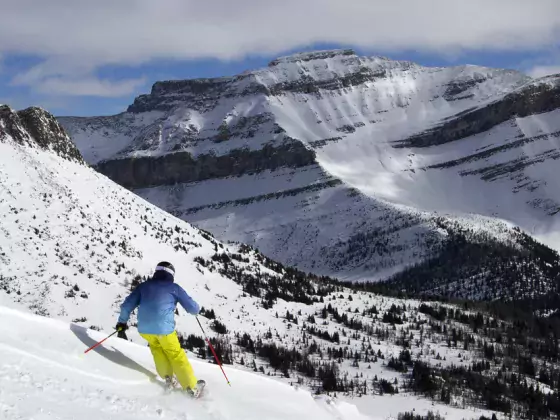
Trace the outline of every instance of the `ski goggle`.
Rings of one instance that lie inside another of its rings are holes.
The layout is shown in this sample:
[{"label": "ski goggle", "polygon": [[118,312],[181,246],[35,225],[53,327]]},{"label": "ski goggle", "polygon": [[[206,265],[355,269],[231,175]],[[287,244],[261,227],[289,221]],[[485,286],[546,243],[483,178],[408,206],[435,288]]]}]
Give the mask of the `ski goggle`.
[{"label": "ski goggle", "polygon": [[175,273],[175,272],[172,268],[168,267],[161,266],[157,266],[156,269],[156,271],[163,271],[167,272],[172,275],[176,274]]}]

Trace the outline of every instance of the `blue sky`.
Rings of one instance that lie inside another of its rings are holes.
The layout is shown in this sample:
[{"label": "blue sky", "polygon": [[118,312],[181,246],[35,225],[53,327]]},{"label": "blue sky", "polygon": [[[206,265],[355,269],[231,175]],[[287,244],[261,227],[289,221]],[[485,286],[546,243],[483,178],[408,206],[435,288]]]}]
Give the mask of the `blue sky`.
[{"label": "blue sky", "polygon": [[516,69],[535,76],[560,72],[560,3],[556,0],[537,0],[533,3],[514,0],[471,0],[468,9],[448,0],[403,0],[389,3],[385,0],[318,0],[271,2],[267,0],[212,0],[205,2],[190,0],[135,0],[133,9],[129,0],[115,1],[103,0],[79,5],[74,0],[53,0],[46,2],[20,0],[4,7],[0,20],[0,101],[18,109],[31,105],[43,106],[56,115],[107,115],[124,111],[138,94],[149,92],[152,84],[157,80],[226,76],[265,66],[272,58],[300,51],[352,47],[360,55],[382,55],[393,59],[408,60],[429,66],[469,64]]}]

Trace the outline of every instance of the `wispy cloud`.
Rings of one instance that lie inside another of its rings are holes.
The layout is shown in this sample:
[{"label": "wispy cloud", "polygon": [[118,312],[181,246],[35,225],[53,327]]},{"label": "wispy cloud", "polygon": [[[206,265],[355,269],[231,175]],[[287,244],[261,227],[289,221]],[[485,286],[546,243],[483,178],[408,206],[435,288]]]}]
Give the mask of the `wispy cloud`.
[{"label": "wispy cloud", "polygon": [[145,77],[116,80],[102,79],[95,75],[95,64],[88,60],[82,61],[71,59],[65,60],[59,56],[45,61],[16,75],[12,81],[12,86],[28,86],[33,88],[36,92],[50,95],[67,96],[121,97],[133,93],[146,83]]},{"label": "wispy cloud", "polygon": [[546,76],[551,75],[560,74],[560,64],[556,65],[542,66],[536,66],[532,68],[528,71],[528,74],[532,77],[537,78]]},{"label": "wispy cloud", "polygon": [[526,74],[534,78],[538,78],[550,75],[560,74],[560,43],[557,46],[546,51],[539,56],[530,60],[520,63],[520,67],[524,69]]},{"label": "wispy cloud", "polygon": [[46,78],[38,87],[38,91],[42,93],[49,94],[76,96],[120,97],[128,95],[137,91],[139,87],[145,85],[145,78],[118,80],[120,81],[109,81],[91,77],[92,78],[80,79]]}]

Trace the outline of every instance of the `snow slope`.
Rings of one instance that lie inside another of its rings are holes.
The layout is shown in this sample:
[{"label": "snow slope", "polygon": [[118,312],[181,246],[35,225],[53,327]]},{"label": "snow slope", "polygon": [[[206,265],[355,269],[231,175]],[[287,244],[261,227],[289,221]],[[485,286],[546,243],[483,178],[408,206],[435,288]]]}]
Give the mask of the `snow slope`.
[{"label": "snow slope", "polygon": [[162,382],[157,379],[149,348],[112,338],[100,349],[84,355],[84,349],[103,338],[104,334],[78,326],[37,316],[0,306],[0,415],[5,420],[28,419],[69,419],[96,420],[100,418],[125,420],[148,419],[268,419],[304,419],[315,418],[345,420],[357,420],[371,418],[360,414],[354,406],[322,397],[313,397],[309,392],[263,377],[231,368],[227,371],[233,386],[228,387],[217,366],[194,360],[193,367],[207,382],[207,393],[199,400],[193,400],[179,393],[165,395]]}]

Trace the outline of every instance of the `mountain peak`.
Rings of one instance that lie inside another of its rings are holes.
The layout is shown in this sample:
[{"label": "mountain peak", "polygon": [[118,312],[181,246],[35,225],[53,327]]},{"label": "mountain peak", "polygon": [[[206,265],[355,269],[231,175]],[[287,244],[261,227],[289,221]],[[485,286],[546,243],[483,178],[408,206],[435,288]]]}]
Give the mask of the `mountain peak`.
[{"label": "mountain peak", "polygon": [[49,150],[66,159],[84,163],[83,159],[80,153],[76,147],[72,142],[65,131],[53,115],[41,108],[37,107],[30,107],[20,111],[15,111],[7,105],[0,105],[0,141],[5,141],[9,138],[22,145],[34,146],[38,146],[42,149]]},{"label": "mountain peak", "polygon": [[357,56],[353,49],[334,49],[332,50],[327,50],[308,52],[296,53],[292,55],[280,57],[274,60],[269,63],[269,67],[273,67],[278,65],[282,63],[292,63],[304,61],[321,60],[338,57],[342,57]]}]

